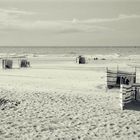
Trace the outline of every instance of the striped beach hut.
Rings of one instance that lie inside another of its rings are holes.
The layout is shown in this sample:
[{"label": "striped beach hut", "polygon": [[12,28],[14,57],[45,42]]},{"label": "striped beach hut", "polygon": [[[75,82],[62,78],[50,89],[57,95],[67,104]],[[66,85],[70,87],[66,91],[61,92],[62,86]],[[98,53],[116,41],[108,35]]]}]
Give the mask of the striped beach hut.
[{"label": "striped beach hut", "polygon": [[126,85],[122,84],[120,90],[120,104],[122,111],[126,106],[127,108],[128,104],[139,102],[140,104],[140,83],[136,83],[132,85]]},{"label": "striped beach hut", "polygon": [[122,84],[120,88],[120,106],[122,111],[126,105],[130,103],[134,100],[134,95],[132,91],[132,85],[126,85]]},{"label": "striped beach hut", "polygon": [[121,84],[127,85],[131,85],[135,83],[136,83],[136,70],[135,68],[135,72],[131,72],[121,71],[117,69],[116,71],[110,70],[107,68],[107,88],[111,89],[109,88],[119,87],[119,89]]}]

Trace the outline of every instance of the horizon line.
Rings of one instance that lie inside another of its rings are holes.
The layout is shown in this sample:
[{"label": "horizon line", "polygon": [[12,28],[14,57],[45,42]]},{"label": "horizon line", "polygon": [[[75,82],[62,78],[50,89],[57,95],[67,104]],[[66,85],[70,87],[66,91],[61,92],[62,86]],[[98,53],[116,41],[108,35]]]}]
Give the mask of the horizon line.
[{"label": "horizon line", "polygon": [[83,45],[85,46],[81,45],[64,45],[66,46],[62,45],[61,46],[59,45],[60,46],[52,45],[10,45],[12,46],[8,45],[0,45],[0,47],[140,47],[140,45],[103,45],[105,46],[101,45],[95,45],[97,46],[93,45],[95,46],[87,45]]}]

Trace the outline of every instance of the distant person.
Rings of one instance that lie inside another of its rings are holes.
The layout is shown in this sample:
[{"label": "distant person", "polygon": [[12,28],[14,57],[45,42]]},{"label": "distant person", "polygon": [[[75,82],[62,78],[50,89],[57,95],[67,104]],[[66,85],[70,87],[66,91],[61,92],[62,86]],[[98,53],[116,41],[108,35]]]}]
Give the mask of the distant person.
[{"label": "distant person", "polygon": [[125,84],[125,81],[126,77],[122,77],[122,83]]},{"label": "distant person", "polygon": [[120,84],[121,80],[120,82],[120,77],[117,77],[117,79],[116,83],[120,85],[121,83]]},{"label": "distant person", "polygon": [[82,62],[82,58],[81,60],[82,56],[77,57],[79,58],[79,64],[83,63]]},{"label": "distant person", "polygon": [[5,68],[4,63],[5,65],[5,60],[2,60],[2,67]]}]

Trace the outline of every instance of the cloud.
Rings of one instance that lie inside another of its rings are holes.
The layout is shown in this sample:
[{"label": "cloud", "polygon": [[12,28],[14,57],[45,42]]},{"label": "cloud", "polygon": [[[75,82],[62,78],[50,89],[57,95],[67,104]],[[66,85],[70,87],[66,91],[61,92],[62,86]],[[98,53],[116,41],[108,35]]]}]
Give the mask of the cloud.
[{"label": "cloud", "polygon": [[15,26],[19,23],[20,17],[29,15],[33,15],[35,13],[25,11],[19,10],[16,8],[4,9],[0,8],[0,29],[7,28],[11,28]]},{"label": "cloud", "polygon": [[27,22],[20,21],[14,22],[15,23],[11,24],[11,28],[12,28],[20,30],[46,30],[47,32],[56,33],[70,33],[87,32],[95,32],[100,31],[107,30],[110,28],[94,25],[89,25],[84,23],[83,21],[73,22],[73,20],[65,21],[66,20],[48,21],[44,20],[46,21]]},{"label": "cloud", "polygon": [[85,23],[100,23],[109,22],[113,22],[122,20],[131,19],[135,19],[140,18],[140,15],[126,15],[122,14],[117,17],[115,18],[104,18],[100,19],[100,18],[95,19],[91,19],[83,21]]},{"label": "cloud", "polygon": [[[30,29],[30,30],[33,29],[35,30],[40,29],[56,32],[66,33],[79,32],[92,32],[104,30],[112,30],[108,28],[103,26],[99,26],[98,23],[115,22],[129,19],[130,20],[140,18],[140,15],[119,15],[118,17],[114,18],[96,18],[83,20],[79,20],[75,18],[71,20],[60,20],[48,21],[46,20],[42,21],[28,22],[21,24],[20,24],[19,28]],[[17,24],[16,26],[18,26]]]},{"label": "cloud", "polygon": [[18,30],[45,30],[49,32],[56,33],[72,33],[81,32],[90,32],[98,30],[102,30],[106,28],[95,26],[91,26],[81,23],[84,21],[80,21],[76,19],[70,20],[56,20],[52,21],[48,20],[32,20],[28,19],[28,20],[23,18],[23,17],[30,16],[35,13],[24,11],[23,11],[16,9],[0,9],[0,29],[3,30],[9,31]]},{"label": "cloud", "polygon": [[0,8],[0,13],[10,14],[23,15],[32,15],[34,13],[30,12],[29,12],[16,9],[18,8],[5,9]]},{"label": "cloud", "polygon": [[[140,18],[140,15],[119,15],[118,17],[112,18],[96,18],[83,20],[79,20],[75,18],[71,20],[33,20],[31,15],[36,14],[31,12],[19,10],[14,8],[15,9],[0,9],[0,29],[3,30],[25,30],[46,30],[47,32],[54,33],[68,33],[87,32],[98,32],[106,30],[113,30],[109,28],[97,24],[100,23],[114,22],[118,21],[130,19],[129,20]],[[30,16],[31,17],[27,19],[22,17]]]}]

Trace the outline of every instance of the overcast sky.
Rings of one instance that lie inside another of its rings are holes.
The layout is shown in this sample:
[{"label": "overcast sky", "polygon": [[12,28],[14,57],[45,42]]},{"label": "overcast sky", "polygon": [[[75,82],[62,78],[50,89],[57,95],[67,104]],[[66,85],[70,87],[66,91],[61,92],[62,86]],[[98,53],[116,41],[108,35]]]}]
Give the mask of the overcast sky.
[{"label": "overcast sky", "polygon": [[110,45],[108,46],[117,45],[130,45],[140,45],[140,0],[0,0],[0,46],[5,45],[12,46],[16,46],[20,45],[22,46],[26,45],[39,46],[37,45],[46,46],[82,46],[103,46]]}]

